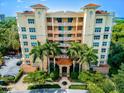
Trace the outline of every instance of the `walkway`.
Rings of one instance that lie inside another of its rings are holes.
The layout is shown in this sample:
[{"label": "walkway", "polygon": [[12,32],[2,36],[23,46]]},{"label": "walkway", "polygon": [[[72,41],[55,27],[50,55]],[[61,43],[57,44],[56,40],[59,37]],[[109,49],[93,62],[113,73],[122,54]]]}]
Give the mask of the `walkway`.
[{"label": "walkway", "polygon": [[25,83],[23,83],[23,78],[27,75],[23,75],[19,81],[14,85],[13,84],[12,91],[21,90],[27,90],[27,88],[29,84]]}]

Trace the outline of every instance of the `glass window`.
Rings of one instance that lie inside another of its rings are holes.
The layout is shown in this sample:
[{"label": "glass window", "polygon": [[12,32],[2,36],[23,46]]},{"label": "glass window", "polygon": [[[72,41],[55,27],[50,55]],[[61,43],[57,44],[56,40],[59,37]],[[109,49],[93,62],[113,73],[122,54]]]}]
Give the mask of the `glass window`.
[{"label": "glass window", "polygon": [[95,32],[101,32],[101,28],[100,27],[96,27],[95,30]]},{"label": "glass window", "polygon": [[68,30],[72,30],[72,26],[68,26]]},{"label": "glass window", "polygon": [[103,39],[104,37],[104,39],[108,39],[108,35],[104,35]]},{"label": "glass window", "polygon": [[99,40],[100,39],[100,35],[95,35],[94,38],[94,40]]},{"label": "glass window", "polygon": [[30,39],[36,39],[36,35],[30,35]]},{"label": "glass window", "polygon": [[61,23],[62,22],[62,18],[57,18],[58,23]]},{"label": "glass window", "polygon": [[29,49],[28,48],[24,48],[24,49],[25,52],[29,52]]},{"label": "glass window", "polygon": [[105,32],[108,32],[110,28],[111,27],[105,27]]},{"label": "glass window", "polygon": [[26,28],[25,27],[21,27],[21,31],[24,32],[26,32]]},{"label": "glass window", "polygon": [[99,47],[99,42],[94,42],[93,45],[95,47]]},{"label": "glass window", "polygon": [[64,37],[64,34],[59,34],[59,37]]},{"label": "glass window", "polygon": [[27,39],[27,35],[24,34],[22,35],[23,39]]},{"label": "glass window", "polygon": [[58,30],[60,30],[64,31],[64,26],[60,26],[59,25]]},{"label": "glass window", "polygon": [[68,18],[68,22],[72,22],[73,20],[73,18]]},{"label": "glass window", "polygon": [[24,44],[22,45],[27,46],[28,44],[28,42],[26,41],[22,43]]},{"label": "glass window", "polygon": [[106,48],[102,48],[101,51],[102,52],[106,52]]},{"label": "glass window", "polygon": [[71,34],[67,34],[67,37],[71,37],[73,35]]},{"label": "glass window", "polygon": [[107,46],[107,42],[103,42],[102,45],[103,46]]},{"label": "glass window", "polygon": [[100,61],[100,64],[104,64],[104,61]]},{"label": "glass window", "polygon": [[105,55],[101,55],[101,59],[104,59],[105,57]]},{"label": "glass window", "polygon": [[31,46],[37,46],[37,42],[31,42]]},{"label": "glass window", "polygon": [[29,32],[36,32],[35,28],[29,28]]},{"label": "glass window", "polygon": [[83,35],[81,34],[77,34],[77,37],[81,37]]},{"label": "glass window", "polygon": [[34,19],[28,19],[28,24],[34,24]]},{"label": "glass window", "polygon": [[29,58],[29,54],[25,54],[25,58]]},{"label": "glass window", "polygon": [[102,23],[103,19],[102,18],[98,18],[97,20],[96,18],[96,23]]}]

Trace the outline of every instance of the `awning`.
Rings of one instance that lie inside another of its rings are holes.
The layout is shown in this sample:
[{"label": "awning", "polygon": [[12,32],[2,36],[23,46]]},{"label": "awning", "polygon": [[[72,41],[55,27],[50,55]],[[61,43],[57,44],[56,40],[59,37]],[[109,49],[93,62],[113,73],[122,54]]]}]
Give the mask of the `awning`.
[{"label": "awning", "polygon": [[72,65],[72,63],[71,59],[65,58],[59,58],[56,63],[58,64],[56,65]]}]

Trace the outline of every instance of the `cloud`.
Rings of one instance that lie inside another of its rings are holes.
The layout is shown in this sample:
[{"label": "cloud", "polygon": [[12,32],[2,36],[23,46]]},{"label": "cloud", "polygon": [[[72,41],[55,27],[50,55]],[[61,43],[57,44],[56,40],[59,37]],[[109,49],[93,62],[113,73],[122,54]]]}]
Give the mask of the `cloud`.
[{"label": "cloud", "polygon": [[22,2],[22,0],[17,0],[17,2]]}]

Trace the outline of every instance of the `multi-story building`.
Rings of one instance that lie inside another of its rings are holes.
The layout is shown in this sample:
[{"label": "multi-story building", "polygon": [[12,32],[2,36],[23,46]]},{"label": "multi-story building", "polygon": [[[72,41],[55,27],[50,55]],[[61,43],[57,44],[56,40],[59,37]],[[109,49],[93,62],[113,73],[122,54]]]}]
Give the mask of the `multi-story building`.
[{"label": "multi-story building", "polygon": [[[57,64],[59,65],[60,73],[65,72],[69,73],[70,67],[73,64],[69,63],[70,61],[66,55],[66,48],[68,48],[69,44],[67,43],[72,42],[78,42],[83,44],[87,44],[89,47],[93,47],[97,52],[98,58],[98,66],[101,64],[107,64],[108,54],[110,45],[112,29],[112,23],[113,13],[112,13],[105,11],[97,10],[100,6],[96,4],[88,4],[81,8],[82,11],[78,12],[73,12],[69,11],[65,12],[64,11],[54,12],[47,12],[48,8],[46,6],[39,4],[37,4],[30,7],[34,10],[32,11],[17,12],[18,30],[20,38],[22,53],[23,60],[25,63],[26,64],[30,64],[31,62],[31,58],[29,54],[32,48],[37,45],[37,41],[41,42],[41,44],[44,44],[48,38],[49,42],[59,42],[60,44],[61,50],[62,48],[63,54],[60,56],[59,57],[61,58]],[[67,70],[63,70],[63,68],[65,69]]]},{"label": "multi-story building", "polygon": [[0,21],[6,20],[5,19],[5,15],[4,14],[0,14]]}]

